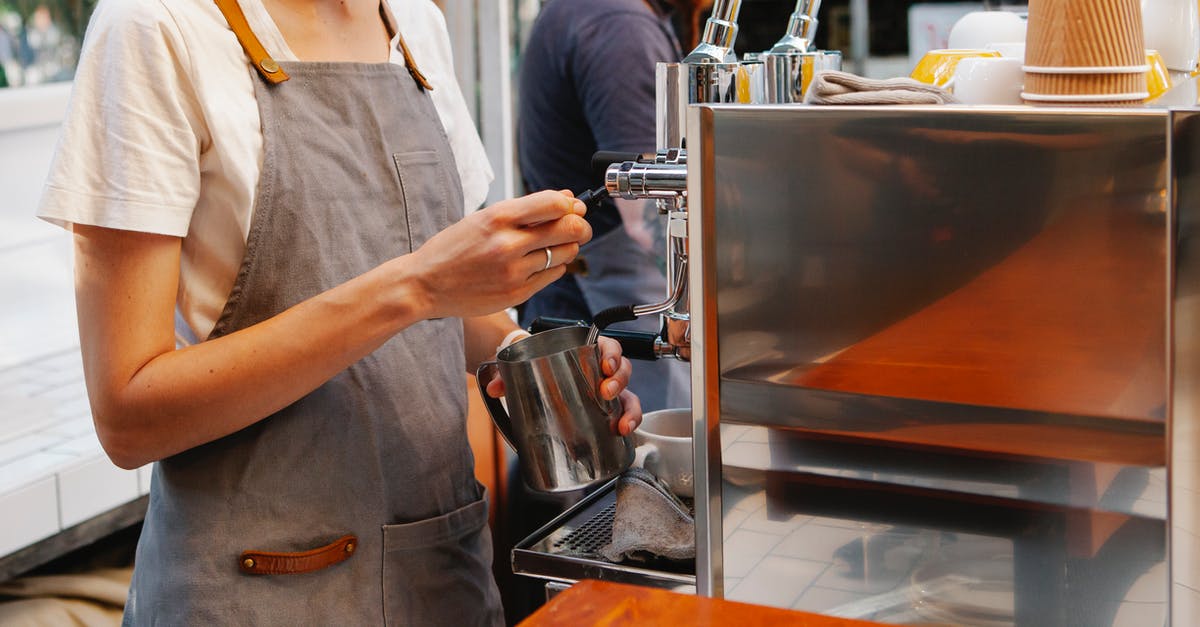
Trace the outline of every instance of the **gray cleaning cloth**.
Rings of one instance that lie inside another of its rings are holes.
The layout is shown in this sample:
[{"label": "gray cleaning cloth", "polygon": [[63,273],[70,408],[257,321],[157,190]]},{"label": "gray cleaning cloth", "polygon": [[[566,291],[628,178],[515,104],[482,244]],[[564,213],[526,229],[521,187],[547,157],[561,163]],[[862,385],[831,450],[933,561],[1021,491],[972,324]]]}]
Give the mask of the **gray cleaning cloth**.
[{"label": "gray cleaning cloth", "polygon": [[849,73],[837,71],[823,71],[816,74],[811,83],[805,96],[805,103],[821,105],[881,105],[904,104],[953,104],[958,102],[952,95],[942,88],[907,78],[896,78],[880,80],[869,79]]},{"label": "gray cleaning cloth", "polygon": [[642,468],[630,468],[618,480],[611,542],[599,549],[600,555],[611,562],[620,562],[626,559],[644,560],[655,556],[675,560],[688,560],[696,558],[694,520],[687,507],[655,476]]}]

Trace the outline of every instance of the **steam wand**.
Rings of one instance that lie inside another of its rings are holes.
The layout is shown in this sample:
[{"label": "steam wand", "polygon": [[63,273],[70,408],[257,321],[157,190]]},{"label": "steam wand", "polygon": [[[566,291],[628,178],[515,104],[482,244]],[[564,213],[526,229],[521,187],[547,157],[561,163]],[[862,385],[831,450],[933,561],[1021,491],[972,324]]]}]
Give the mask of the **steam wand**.
[{"label": "steam wand", "polygon": [[673,292],[666,300],[659,303],[640,305],[624,305],[612,307],[604,310],[595,315],[588,335],[586,344],[591,344],[597,341],[600,332],[610,325],[619,322],[634,320],[641,316],[657,314],[670,310],[681,298],[684,290],[684,280],[687,274],[687,262],[685,258],[679,265],[675,279]]}]

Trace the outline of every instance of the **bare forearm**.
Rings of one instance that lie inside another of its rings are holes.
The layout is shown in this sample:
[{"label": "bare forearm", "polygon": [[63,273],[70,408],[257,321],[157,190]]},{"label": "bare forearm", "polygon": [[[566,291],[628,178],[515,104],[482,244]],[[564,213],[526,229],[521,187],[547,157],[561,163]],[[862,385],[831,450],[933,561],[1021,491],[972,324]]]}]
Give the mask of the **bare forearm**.
[{"label": "bare forearm", "polygon": [[108,392],[92,395],[97,424],[110,456],[119,464],[134,467],[202,444],[235,432],[291,404],[373,350],[418,317],[397,288],[388,286],[381,271],[371,272],[299,304],[266,321],[212,341],[158,354],[132,373],[123,384],[119,380],[100,387]]},{"label": "bare forearm", "polygon": [[[76,297],[86,378],[98,435],[110,457],[118,464],[132,468],[238,431],[299,399],[412,323],[427,318],[480,316],[522,301],[563,274],[562,266],[544,268],[543,248],[552,248],[563,262],[572,258],[590,235],[580,202],[553,191],[501,203],[476,213],[438,234],[413,253],[394,259],[250,328],[176,352],[174,343],[173,312],[179,284],[182,239],[176,237],[75,224]],[[473,364],[486,358],[513,324],[501,314],[471,324],[469,355]]]}]

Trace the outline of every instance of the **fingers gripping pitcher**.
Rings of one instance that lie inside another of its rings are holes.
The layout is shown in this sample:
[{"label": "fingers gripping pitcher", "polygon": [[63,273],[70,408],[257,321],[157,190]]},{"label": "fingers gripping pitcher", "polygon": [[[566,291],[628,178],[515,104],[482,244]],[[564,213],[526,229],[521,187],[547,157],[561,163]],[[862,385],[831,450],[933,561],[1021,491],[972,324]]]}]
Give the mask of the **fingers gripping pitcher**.
[{"label": "fingers gripping pitcher", "polygon": [[[565,327],[542,332],[519,341],[500,351],[496,360],[481,364],[476,372],[483,398],[496,425],[520,458],[525,483],[533,489],[545,492],[571,491],[603,482],[618,475],[630,466],[635,455],[631,439],[617,434],[615,425],[622,412],[620,400],[605,400],[599,390],[604,376],[600,367],[597,345],[586,343],[588,327]],[[484,387],[494,371],[498,371],[505,385],[507,410],[499,400],[488,396]]]}]

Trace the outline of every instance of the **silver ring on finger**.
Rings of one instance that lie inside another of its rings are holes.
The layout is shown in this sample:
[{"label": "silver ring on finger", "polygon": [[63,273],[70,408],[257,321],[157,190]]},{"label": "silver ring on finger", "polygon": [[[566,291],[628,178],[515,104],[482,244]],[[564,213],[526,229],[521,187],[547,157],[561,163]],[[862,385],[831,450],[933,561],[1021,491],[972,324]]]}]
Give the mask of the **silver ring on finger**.
[{"label": "silver ring on finger", "polygon": [[550,247],[545,247],[544,249],[546,256],[546,262],[543,271],[548,270],[552,266],[553,260],[553,256]]}]

